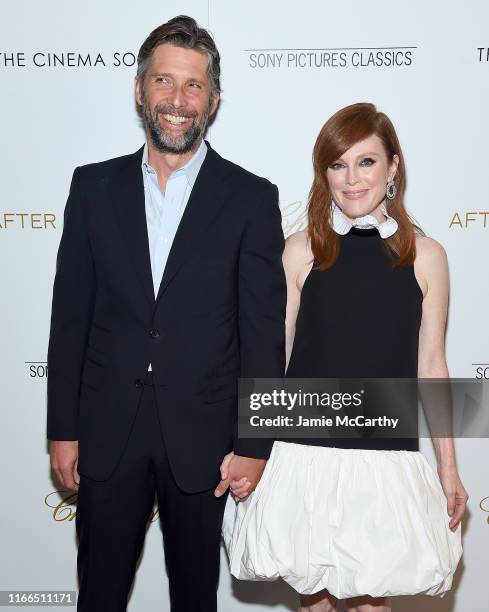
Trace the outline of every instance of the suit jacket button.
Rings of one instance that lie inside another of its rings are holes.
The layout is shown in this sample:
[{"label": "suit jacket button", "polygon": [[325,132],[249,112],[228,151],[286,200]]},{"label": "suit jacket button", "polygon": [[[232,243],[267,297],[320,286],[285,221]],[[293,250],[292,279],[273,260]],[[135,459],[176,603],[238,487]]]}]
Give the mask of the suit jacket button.
[{"label": "suit jacket button", "polygon": [[159,338],[160,334],[159,334],[158,330],[155,329],[151,329],[149,333],[152,338],[155,339]]},{"label": "suit jacket button", "polygon": [[135,387],[140,388],[143,386],[143,381],[140,379],[136,379],[134,383]]}]

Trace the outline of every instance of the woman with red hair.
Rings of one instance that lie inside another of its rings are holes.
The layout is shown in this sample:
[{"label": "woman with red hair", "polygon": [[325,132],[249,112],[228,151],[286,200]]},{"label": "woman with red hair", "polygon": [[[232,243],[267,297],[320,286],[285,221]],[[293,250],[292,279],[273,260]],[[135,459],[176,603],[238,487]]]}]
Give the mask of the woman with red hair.
[{"label": "woman with red hair", "polygon": [[[452,438],[433,438],[437,463],[437,476],[419,450],[418,438],[367,438],[360,439],[332,438],[276,442],[260,482],[251,496],[246,481],[230,483],[234,499],[228,498],[223,530],[233,576],[250,580],[272,580],[281,577],[301,594],[300,611],[323,612],[336,610],[338,600],[345,600],[349,612],[390,611],[389,596],[418,594],[441,595],[451,588],[453,575],[462,553],[460,524],[468,496],[459,478]],[[283,258],[288,290],[286,326],[287,378],[393,378],[397,379],[448,378],[444,344],[448,299],[448,265],[443,247],[425,235],[407,214],[403,201],[406,182],[404,160],[396,132],[389,118],[371,104],[361,103],[343,108],[326,122],[317,139],[313,153],[314,179],[309,198],[307,229],[288,237]]]}]

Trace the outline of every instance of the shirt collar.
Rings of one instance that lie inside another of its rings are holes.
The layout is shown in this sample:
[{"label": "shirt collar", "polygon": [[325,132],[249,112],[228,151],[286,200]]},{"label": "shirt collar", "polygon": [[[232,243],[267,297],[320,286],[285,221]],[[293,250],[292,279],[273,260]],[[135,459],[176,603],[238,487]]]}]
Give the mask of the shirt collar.
[{"label": "shirt collar", "polygon": [[379,222],[373,215],[365,215],[357,218],[351,219],[343,213],[339,206],[333,201],[331,215],[332,226],[335,232],[341,235],[347,234],[353,226],[362,229],[367,229],[376,228],[383,240],[391,236],[397,231],[398,227],[397,221],[388,214],[385,201],[381,203],[380,210],[386,218],[383,222]]},{"label": "shirt collar", "polygon": [[[207,146],[203,138],[198,148],[198,149],[185,165],[173,172],[170,176],[171,177],[177,174],[184,173],[187,179],[189,185],[192,189],[195,182],[206,155],[207,151]],[[142,160],[142,170],[149,172],[155,172],[148,161],[148,146],[146,141],[144,146]]]}]

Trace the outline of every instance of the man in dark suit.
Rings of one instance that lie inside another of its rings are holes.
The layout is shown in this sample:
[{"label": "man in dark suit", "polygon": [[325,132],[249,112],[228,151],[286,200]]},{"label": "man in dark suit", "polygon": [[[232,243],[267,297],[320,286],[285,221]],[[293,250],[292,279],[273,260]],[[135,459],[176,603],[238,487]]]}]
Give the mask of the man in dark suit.
[{"label": "man in dark suit", "polygon": [[268,441],[237,438],[237,377],[280,377],[284,367],[285,280],[281,262],[283,239],[276,186],[221,158],[202,138],[219,101],[219,54],[211,37],[189,17],[177,17],[153,31],[139,50],[135,97],[148,139],[144,147],[134,154],[78,168],[74,171],[57,262],[48,357],[48,431],[52,467],[65,486],[78,490],[77,518],[79,591],[78,610],[94,612],[125,611],[155,494],[158,499],[173,612],[215,611],[219,567],[220,530],[227,486],[241,499],[257,485],[272,445]]}]

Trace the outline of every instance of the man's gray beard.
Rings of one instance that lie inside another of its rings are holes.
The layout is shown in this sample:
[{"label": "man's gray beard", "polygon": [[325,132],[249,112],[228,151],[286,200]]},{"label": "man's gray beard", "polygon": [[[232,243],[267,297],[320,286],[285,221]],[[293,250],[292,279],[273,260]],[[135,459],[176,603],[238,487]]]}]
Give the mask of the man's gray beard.
[{"label": "man's gray beard", "polygon": [[[194,117],[191,125],[186,132],[176,139],[170,137],[165,131],[158,121],[158,115],[161,111],[162,107],[157,105],[152,113],[149,108],[145,97],[143,94],[142,103],[142,116],[144,126],[148,133],[154,147],[161,153],[183,154],[192,150],[205,132],[207,127],[212,103],[212,98],[209,99],[209,103],[200,121]],[[177,108],[174,113],[178,115]]]}]

